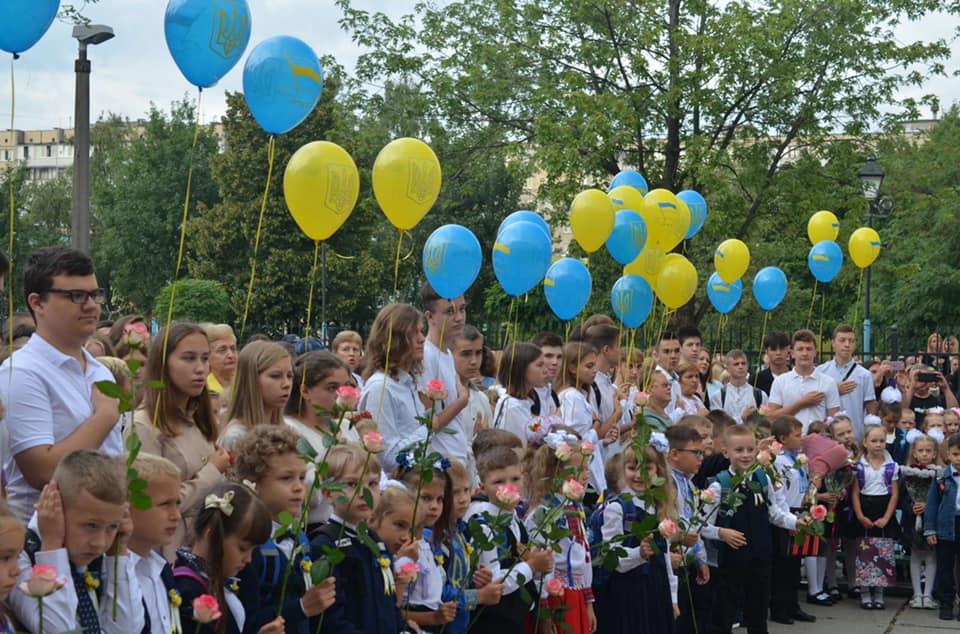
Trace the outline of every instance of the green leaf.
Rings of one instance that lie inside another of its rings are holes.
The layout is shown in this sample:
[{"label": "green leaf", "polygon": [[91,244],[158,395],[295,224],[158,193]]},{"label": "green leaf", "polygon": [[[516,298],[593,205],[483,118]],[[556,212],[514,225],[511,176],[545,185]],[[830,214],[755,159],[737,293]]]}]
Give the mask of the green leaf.
[{"label": "green leaf", "polygon": [[318,454],[312,445],[307,440],[302,437],[300,437],[297,442],[297,450],[299,454],[313,460],[317,458]]},{"label": "green leaf", "polygon": [[375,505],[374,504],[372,492],[367,488],[365,486],[362,492],[362,496],[369,508],[373,509]]},{"label": "green leaf", "polygon": [[153,504],[150,496],[141,492],[134,492],[127,497],[134,510],[142,512],[151,509]]},{"label": "green leaf", "polygon": [[98,381],[94,383],[97,390],[106,396],[119,400],[126,395],[126,393],[121,386],[112,381]]}]

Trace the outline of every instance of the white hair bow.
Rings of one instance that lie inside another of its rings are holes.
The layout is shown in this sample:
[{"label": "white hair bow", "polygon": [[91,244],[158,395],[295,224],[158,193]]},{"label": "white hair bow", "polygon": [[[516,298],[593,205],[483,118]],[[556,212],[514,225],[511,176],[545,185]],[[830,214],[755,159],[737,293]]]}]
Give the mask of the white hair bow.
[{"label": "white hair bow", "polygon": [[866,415],[864,419],[864,427],[871,426],[879,426],[883,424],[881,418],[875,415]]},{"label": "white hair bow", "polygon": [[911,445],[915,443],[915,442],[924,438],[929,438],[938,444],[938,445],[942,443],[944,439],[943,431],[938,428],[931,429],[926,433],[916,428],[910,430],[906,435],[906,441]]},{"label": "white hair bow", "polygon": [[234,508],[232,503],[235,495],[235,491],[229,490],[221,497],[214,494],[210,494],[205,497],[204,504],[204,509],[217,509],[229,518],[233,514]]},{"label": "white hair bow", "polygon": [[890,404],[902,402],[902,394],[899,389],[893,386],[887,386],[882,390],[880,399],[883,403]]},{"label": "white hair bow", "polygon": [[559,430],[557,431],[552,431],[545,436],[544,443],[552,449],[555,450],[562,444],[567,444],[573,446],[579,444],[580,440],[576,435],[566,431]]},{"label": "white hair bow", "polygon": [[665,435],[661,432],[655,431],[650,435],[649,444],[660,454],[666,454],[669,448],[669,444]]}]

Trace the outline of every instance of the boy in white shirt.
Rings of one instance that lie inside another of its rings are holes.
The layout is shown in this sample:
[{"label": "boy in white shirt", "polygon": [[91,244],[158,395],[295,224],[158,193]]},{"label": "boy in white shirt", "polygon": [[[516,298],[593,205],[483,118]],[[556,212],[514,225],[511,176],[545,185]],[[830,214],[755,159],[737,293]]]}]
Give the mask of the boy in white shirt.
[{"label": "boy in white shirt", "polygon": [[[479,377],[482,363],[484,338],[478,330],[472,326],[466,325],[463,334],[454,341],[452,350],[458,378],[467,388],[469,395],[468,405],[462,413],[466,437],[471,446],[477,433],[489,428],[492,422],[492,411],[487,394],[477,386],[476,381]],[[467,466],[472,481],[476,474],[473,452],[469,450]]]}]

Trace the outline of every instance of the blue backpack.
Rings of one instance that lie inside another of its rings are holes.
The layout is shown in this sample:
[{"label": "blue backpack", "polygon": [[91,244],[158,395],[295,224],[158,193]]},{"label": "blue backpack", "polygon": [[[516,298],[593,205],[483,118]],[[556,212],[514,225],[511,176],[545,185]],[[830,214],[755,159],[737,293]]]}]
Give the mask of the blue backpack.
[{"label": "blue backpack", "polygon": [[621,504],[623,511],[623,533],[627,538],[620,544],[624,547],[634,547],[638,545],[631,533],[633,524],[637,517],[637,509],[631,497],[618,495],[601,505],[591,513],[587,523],[587,529],[593,569],[593,580],[592,587],[597,588],[603,586],[610,580],[612,571],[607,569],[603,564],[603,547],[604,541],[602,533],[604,508],[610,504]]}]

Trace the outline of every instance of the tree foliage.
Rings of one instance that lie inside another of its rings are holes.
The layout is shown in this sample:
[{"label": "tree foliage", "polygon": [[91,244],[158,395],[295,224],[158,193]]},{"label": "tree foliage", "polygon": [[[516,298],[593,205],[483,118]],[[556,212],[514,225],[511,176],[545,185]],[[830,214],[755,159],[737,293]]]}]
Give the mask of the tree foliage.
[{"label": "tree foliage", "polygon": [[188,320],[196,322],[207,322],[218,323],[229,322],[233,316],[233,310],[227,293],[222,284],[214,280],[183,279],[165,286],[154,302],[155,316],[161,324],[165,324],[170,304],[171,293],[176,289],[173,320]]}]

